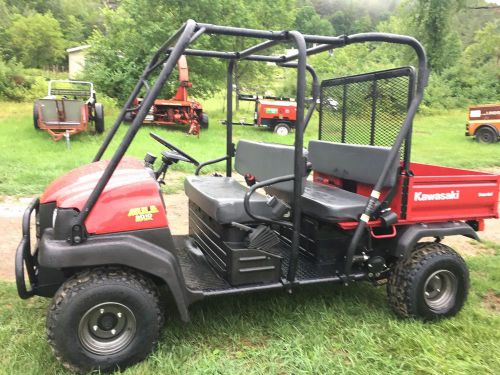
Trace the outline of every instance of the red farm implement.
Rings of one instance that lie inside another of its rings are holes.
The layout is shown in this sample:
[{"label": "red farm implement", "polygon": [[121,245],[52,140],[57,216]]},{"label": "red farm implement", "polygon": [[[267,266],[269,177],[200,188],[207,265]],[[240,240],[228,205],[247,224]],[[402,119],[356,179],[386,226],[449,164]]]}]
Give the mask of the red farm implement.
[{"label": "red farm implement", "polygon": [[[198,135],[201,129],[207,129],[209,124],[207,114],[203,112],[202,106],[199,102],[188,97],[188,88],[193,87],[189,79],[188,67],[186,58],[183,54],[179,59],[177,63],[179,74],[179,86],[175,95],[169,99],[156,99],[142,122],[145,124],[170,125],[180,124],[189,126],[188,134]],[[142,102],[143,98],[137,98],[133,103],[137,108]],[[132,111],[129,120],[134,119],[138,111]]]}]

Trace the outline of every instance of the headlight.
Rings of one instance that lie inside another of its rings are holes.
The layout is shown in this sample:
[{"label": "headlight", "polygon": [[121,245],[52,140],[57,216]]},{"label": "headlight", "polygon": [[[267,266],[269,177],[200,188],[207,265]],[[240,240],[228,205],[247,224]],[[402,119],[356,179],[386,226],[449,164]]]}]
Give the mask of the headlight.
[{"label": "headlight", "polygon": [[57,216],[57,213],[58,211],[56,207],[53,212],[52,221],[52,228],[56,227],[55,226],[55,224]]}]

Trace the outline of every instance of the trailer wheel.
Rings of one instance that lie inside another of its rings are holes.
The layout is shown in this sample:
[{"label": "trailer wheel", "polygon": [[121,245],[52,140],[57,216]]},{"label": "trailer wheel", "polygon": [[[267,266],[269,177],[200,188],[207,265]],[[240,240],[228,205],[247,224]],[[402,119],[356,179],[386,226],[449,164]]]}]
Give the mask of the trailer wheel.
[{"label": "trailer wheel", "polygon": [[207,114],[203,112],[200,118],[200,127],[203,129],[208,129],[209,125],[209,119],[208,114]]},{"label": "trailer wheel", "polygon": [[432,320],[443,317],[450,317],[456,315],[464,305],[467,296],[469,285],[469,275],[467,267],[462,257],[449,247],[440,243],[429,242],[418,243],[414,251],[407,257],[396,262],[392,270],[387,286],[388,299],[391,307],[398,316],[406,318],[416,318],[426,320]]},{"label": "trailer wheel", "polygon": [[49,342],[56,357],[70,370],[84,372],[94,369],[109,371],[119,368],[124,368],[142,360],[152,351],[157,342],[163,319],[159,303],[159,293],[155,284],[143,275],[130,269],[102,267],[81,272],[72,277],[62,285],[54,297],[48,311],[46,328]]},{"label": "trailer wheel", "polygon": [[100,103],[96,103],[95,106],[95,115],[94,119],[95,131],[99,134],[103,133],[104,131],[104,109],[102,104]]},{"label": "trailer wheel", "polygon": [[498,138],[498,135],[491,127],[487,126],[483,126],[476,131],[476,140],[480,143],[486,144],[493,143],[497,142]]},{"label": "trailer wheel", "polygon": [[40,130],[38,122],[39,120],[39,104],[35,102],[33,108],[33,114],[34,126],[35,130]]},{"label": "trailer wheel", "polygon": [[276,134],[281,136],[285,136],[289,134],[291,129],[290,126],[284,123],[278,123],[274,128],[273,130]]}]

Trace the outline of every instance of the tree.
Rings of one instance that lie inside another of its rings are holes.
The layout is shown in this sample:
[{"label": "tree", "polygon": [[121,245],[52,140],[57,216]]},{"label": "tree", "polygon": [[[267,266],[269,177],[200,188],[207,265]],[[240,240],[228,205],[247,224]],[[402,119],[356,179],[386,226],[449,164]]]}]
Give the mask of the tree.
[{"label": "tree", "polygon": [[11,25],[7,28],[6,32],[8,40],[7,47],[10,52],[11,56],[16,57],[24,66],[40,68],[59,63],[65,55],[65,41],[58,21],[50,14],[43,15],[38,13],[24,17],[19,15],[15,17]]},{"label": "tree", "polygon": [[[154,51],[189,17],[201,22],[268,29],[291,29],[295,15],[293,4],[286,0],[276,0],[270,3],[264,0],[257,0],[250,2],[239,0],[229,2],[222,0],[172,0],[160,2],[153,0],[123,0],[115,10],[104,9],[104,31],[96,30],[88,42],[94,46],[90,53],[85,73],[97,83],[106,94],[122,99],[126,98]],[[193,83],[192,94],[200,96],[207,96],[220,89],[225,81],[227,64],[225,60],[211,59],[203,59],[188,57],[190,79]],[[231,37],[222,37],[212,38],[208,35],[204,35],[191,47],[232,51],[242,50],[258,41]],[[265,64],[250,62],[241,62],[238,67],[237,81],[242,85],[256,83],[256,78],[267,69]],[[172,85],[161,93],[166,96],[171,95],[176,82],[171,79]]]},{"label": "tree", "polygon": [[446,68],[454,64],[458,59],[461,47],[458,42],[459,40],[457,33],[453,33],[451,27],[453,18],[464,4],[464,0],[418,0],[414,18],[419,38],[423,43],[427,51],[429,58],[429,64],[430,68],[438,72],[442,71]]},{"label": "tree", "polygon": [[488,22],[484,27],[476,32],[474,36],[474,42],[465,49],[464,54],[464,59],[469,62],[472,66],[480,67],[491,62],[498,67],[500,64],[500,21]]},{"label": "tree", "polygon": [[334,35],[334,29],[328,20],[322,18],[318,15],[313,7],[309,5],[307,5],[298,9],[297,14],[295,18],[295,28],[299,31],[305,34],[309,34],[328,35],[326,36]]}]

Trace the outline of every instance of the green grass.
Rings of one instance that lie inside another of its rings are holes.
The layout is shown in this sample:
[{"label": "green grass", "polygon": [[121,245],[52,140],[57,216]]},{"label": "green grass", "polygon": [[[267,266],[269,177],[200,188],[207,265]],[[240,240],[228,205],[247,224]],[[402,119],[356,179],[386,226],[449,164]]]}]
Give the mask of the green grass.
[{"label": "green grass", "polygon": [[[33,130],[31,104],[0,103],[2,110],[0,116],[0,194],[15,195],[29,195],[38,194],[56,177],[77,166],[90,162],[103,139],[105,135],[81,134],[73,137],[71,141],[71,149],[67,149],[63,140],[55,144],[46,132]],[[441,115],[418,117],[415,123],[413,154],[413,160],[444,165],[469,168],[500,166],[500,144],[482,145],[464,136],[465,111],[451,111]],[[162,147],[149,137],[149,132],[154,131],[201,161],[225,155],[225,127],[218,122],[226,116],[222,111],[224,100],[222,96],[217,97],[203,102],[210,117],[210,129],[202,133],[199,138],[186,135],[186,127],[157,127],[145,126],[141,128],[127,154],[142,158],[146,152],[151,151],[158,154]],[[281,137],[264,128],[234,126],[234,143],[241,139],[249,139],[293,144],[293,136]],[[306,146],[308,140],[317,138],[317,118],[314,117],[304,137]],[[106,156],[109,157],[129,127],[125,124],[119,131]],[[247,120],[251,119],[252,103],[242,103],[242,111],[235,119],[244,116]],[[190,172],[194,171],[194,166],[180,163],[172,169]],[[110,128],[116,116],[116,111],[106,117],[106,127]],[[208,171],[223,170],[223,164],[205,169]]]},{"label": "green grass", "polygon": [[[170,313],[157,350],[145,361],[127,370],[125,374],[375,374],[496,374],[500,366],[500,323],[499,306],[494,310],[484,302],[485,296],[498,296],[500,292],[500,249],[498,244],[486,243],[496,254],[468,258],[472,281],[470,297],[463,311],[455,318],[432,323],[396,319],[387,306],[384,288],[375,288],[363,282],[349,287],[313,287],[301,290],[291,296],[277,292],[208,300],[191,307],[192,323],[185,325],[179,321],[172,306],[167,309]],[[33,131],[30,104],[3,103],[0,118],[0,193],[19,195],[37,194],[56,176],[91,159],[103,137],[86,134],[75,136],[68,151],[63,142],[53,143],[46,133]],[[48,300],[37,297],[23,302],[17,296],[14,283],[0,283],[0,374],[67,374],[54,357],[45,339],[44,323]],[[470,168],[499,166],[500,160],[500,145],[480,145],[463,136],[464,113],[456,111],[437,116],[419,117],[415,124],[414,160]],[[184,128],[142,128],[128,153],[140,157],[147,151],[158,153],[161,149],[147,134],[153,130],[202,161],[224,155],[225,128],[216,121],[225,117],[221,110],[223,100],[218,98],[207,102],[211,122],[209,131],[202,133],[199,139],[186,136]],[[235,141],[242,138],[293,143],[293,137],[281,138],[263,129],[234,127]],[[317,130],[312,123],[306,135],[307,139],[314,138]],[[192,165],[180,164],[175,169],[192,172]],[[180,186],[176,180],[167,191],[177,190]],[[106,120],[108,128],[112,120],[110,115]]]},{"label": "green grass", "polygon": [[[495,256],[475,256],[467,260],[471,270],[472,286],[468,302],[460,314],[454,318],[432,323],[397,319],[386,305],[385,288],[375,288],[365,282],[349,287],[314,287],[301,290],[291,296],[278,292],[207,300],[192,307],[192,323],[184,325],[172,313],[162,334],[158,349],[145,361],[127,370],[125,374],[371,374],[496,374],[500,366],[500,317],[498,304],[496,312],[483,302],[485,294],[500,295],[500,263],[498,250]],[[66,373],[54,358],[45,339],[44,321],[48,301],[38,297],[24,302],[18,298],[13,283],[0,283],[0,374],[41,374]]]}]

